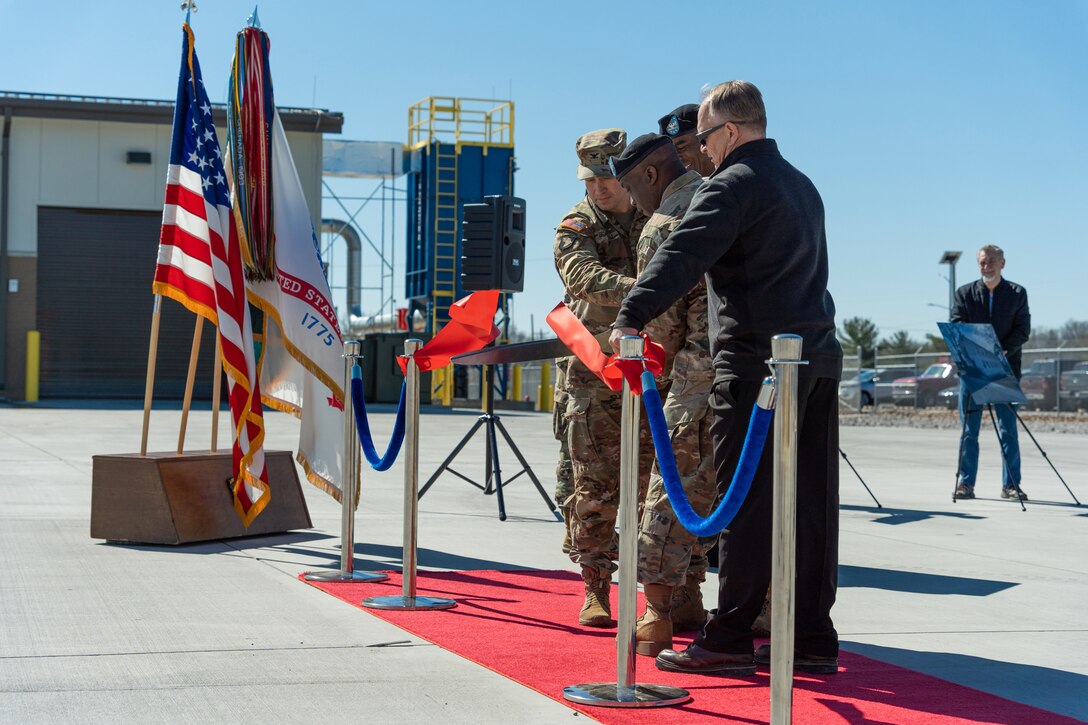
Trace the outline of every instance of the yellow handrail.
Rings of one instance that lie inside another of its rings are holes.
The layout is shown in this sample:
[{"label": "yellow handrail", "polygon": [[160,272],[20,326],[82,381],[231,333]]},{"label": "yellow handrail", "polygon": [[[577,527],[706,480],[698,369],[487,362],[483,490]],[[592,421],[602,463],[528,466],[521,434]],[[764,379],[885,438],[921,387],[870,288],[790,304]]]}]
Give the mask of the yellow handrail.
[{"label": "yellow handrail", "polygon": [[514,135],[514,102],[486,99],[431,96],[409,106],[408,146],[413,149],[429,145],[435,141],[455,144],[459,147],[463,145],[482,146],[485,150],[489,147],[512,148]]}]

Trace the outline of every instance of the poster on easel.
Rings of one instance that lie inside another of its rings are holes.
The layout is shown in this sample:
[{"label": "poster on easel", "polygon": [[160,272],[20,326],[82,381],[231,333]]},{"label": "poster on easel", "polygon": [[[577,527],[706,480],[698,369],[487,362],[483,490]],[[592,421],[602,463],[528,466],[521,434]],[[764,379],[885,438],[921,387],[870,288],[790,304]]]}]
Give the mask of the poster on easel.
[{"label": "poster on easel", "polygon": [[1027,399],[1021,389],[991,324],[961,323],[937,323],[961,379],[967,388],[974,402],[979,405],[1007,403],[1026,403]]}]

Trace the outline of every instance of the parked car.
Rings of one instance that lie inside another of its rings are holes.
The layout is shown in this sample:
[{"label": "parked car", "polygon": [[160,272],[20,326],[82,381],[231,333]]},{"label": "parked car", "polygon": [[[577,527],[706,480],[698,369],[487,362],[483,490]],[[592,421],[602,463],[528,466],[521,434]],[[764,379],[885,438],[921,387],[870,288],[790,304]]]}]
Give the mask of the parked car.
[{"label": "parked car", "polygon": [[1064,372],[1059,377],[1059,394],[1063,409],[1072,410],[1078,408],[1088,408],[1088,361],[1076,363],[1072,370]]},{"label": "parked car", "polygon": [[846,404],[856,409],[859,404],[859,396],[861,406],[870,406],[876,403],[888,402],[892,401],[892,385],[896,379],[917,374],[915,369],[908,367],[885,367],[874,369],[862,369],[858,375],[842,382],[839,387],[839,397]]},{"label": "parked car", "polygon": [[938,401],[937,394],[943,390],[957,386],[959,382],[957,372],[954,366],[948,363],[936,363],[929,366],[921,375],[906,377],[894,381],[892,388],[892,395],[894,403],[898,405],[915,405],[921,407],[928,407],[936,405]]},{"label": "parked car", "polygon": [[943,389],[937,393],[937,405],[952,410],[958,410],[959,404],[959,386]]},{"label": "parked car", "polygon": [[1031,366],[1024,371],[1020,382],[1020,386],[1028,401],[1025,407],[1037,409],[1052,409],[1056,407],[1059,373],[1070,371],[1079,363],[1074,360],[1061,359],[1060,363],[1055,359],[1039,359],[1032,362]]}]

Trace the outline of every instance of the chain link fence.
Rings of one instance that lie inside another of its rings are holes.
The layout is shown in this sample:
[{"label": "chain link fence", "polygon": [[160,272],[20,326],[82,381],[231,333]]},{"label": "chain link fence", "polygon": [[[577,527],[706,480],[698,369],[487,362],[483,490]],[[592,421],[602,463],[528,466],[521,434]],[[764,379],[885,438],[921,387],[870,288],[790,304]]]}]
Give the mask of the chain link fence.
[{"label": "chain link fence", "polygon": [[[870,409],[874,410],[882,404],[895,404],[913,407],[943,406],[955,409],[958,403],[957,394],[944,391],[958,391],[958,377],[947,369],[929,369],[935,365],[952,365],[948,352],[881,353],[879,348],[873,357],[873,367],[862,365],[861,355],[845,356],[840,399],[845,407],[859,411]],[[1088,347],[1073,347],[1061,342],[1057,347],[1023,349],[1021,388],[1029,400],[1024,409],[1057,412],[1076,412],[1088,409]],[[913,383],[894,381],[917,376],[923,377]],[[889,373],[895,374],[895,380],[888,380]],[[863,376],[859,382],[859,370]]]}]

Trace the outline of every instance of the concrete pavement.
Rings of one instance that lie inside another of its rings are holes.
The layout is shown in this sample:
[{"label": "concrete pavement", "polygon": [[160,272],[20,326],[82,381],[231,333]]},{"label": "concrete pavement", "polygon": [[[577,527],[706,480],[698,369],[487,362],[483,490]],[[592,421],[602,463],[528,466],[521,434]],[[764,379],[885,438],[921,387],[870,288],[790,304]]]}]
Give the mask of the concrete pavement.
[{"label": "concrete pavement", "polygon": [[[295,580],[300,571],[338,566],[340,508],[330,497],[303,483],[315,530],[181,547],[117,546],[89,539],[91,455],[138,450],[141,412],[127,405],[0,409],[0,722],[345,722],[377,717],[390,722],[500,722],[554,723],[580,716],[563,705],[428,643]],[[848,468],[843,465],[840,591],[834,615],[845,648],[1037,706],[1088,720],[1088,633],[1083,604],[1088,598],[1088,507],[1077,508],[1028,439],[1022,440],[1028,511],[1001,499],[996,445],[984,438],[978,501],[951,503],[957,439],[949,431],[843,427],[842,445],[884,507],[879,510]],[[572,568],[559,548],[562,531],[525,475],[506,489],[508,521],[498,522],[495,499],[446,474],[420,503],[420,565],[436,569]],[[402,471],[400,462],[384,474],[363,470],[363,504],[357,518],[356,566],[362,570],[399,567]],[[548,415],[510,413],[502,420],[546,487],[551,488],[556,450]],[[474,422],[475,412],[426,414],[421,421],[420,478],[425,481]],[[1088,435],[1036,434],[1080,500],[1088,501]],[[152,417],[151,450],[173,450],[180,412],[158,409]],[[268,449],[294,449],[298,423],[287,415],[268,413]],[[482,479],[484,440],[479,433],[454,466],[464,474]],[[193,412],[189,425],[190,448],[206,448],[211,424],[208,412]],[[389,413],[371,412],[372,427],[381,448],[393,422]],[[507,477],[519,468],[503,444],[502,461]],[[704,592],[711,602],[717,588],[711,582]]]}]

